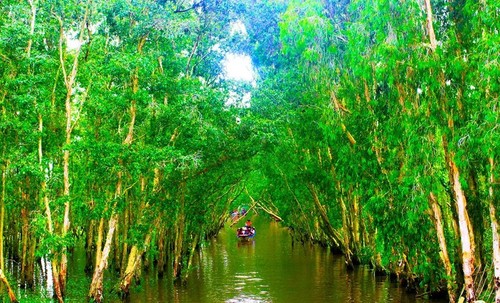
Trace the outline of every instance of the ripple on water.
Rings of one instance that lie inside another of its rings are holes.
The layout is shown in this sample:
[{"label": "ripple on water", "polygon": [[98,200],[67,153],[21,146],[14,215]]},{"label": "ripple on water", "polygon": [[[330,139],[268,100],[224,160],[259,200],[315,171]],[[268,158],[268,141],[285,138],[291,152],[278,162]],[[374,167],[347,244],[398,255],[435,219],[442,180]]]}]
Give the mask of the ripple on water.
[{"label": "ripple on water", "polygon": [[243,294],[240,295],[234,298],[226,300],[225,302],[228,303],[268,303],[272,302],[272,301],[262,298],[255,296],[250,296]]}]

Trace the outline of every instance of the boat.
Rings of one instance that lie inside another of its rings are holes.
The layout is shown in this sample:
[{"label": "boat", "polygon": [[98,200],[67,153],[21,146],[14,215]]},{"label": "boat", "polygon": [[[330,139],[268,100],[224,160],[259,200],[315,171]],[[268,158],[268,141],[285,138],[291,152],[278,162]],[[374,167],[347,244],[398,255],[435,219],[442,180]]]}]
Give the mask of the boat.
[{"label": "boat", "polygon": [[246,240],[251,239],[256,236],[256,231],[254,227],[250,226],[245,226],[237,229],[237,237],[242,240]]}]

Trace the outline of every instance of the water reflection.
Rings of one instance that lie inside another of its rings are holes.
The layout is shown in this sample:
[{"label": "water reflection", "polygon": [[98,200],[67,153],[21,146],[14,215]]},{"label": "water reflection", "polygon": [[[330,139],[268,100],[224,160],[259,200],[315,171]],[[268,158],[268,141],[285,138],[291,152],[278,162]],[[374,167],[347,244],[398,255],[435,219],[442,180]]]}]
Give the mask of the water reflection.
[{"label": "water reflection", "polygon": [[234,234],[236,227],[226,227],[212,243],[204,250],[197,261],[200,265],[196,274],[191,276],[179,302],[198,302],[202,303],[223,302],[276,302],[298,303],[307,302],[363,302],[384,303],[388,302],[417,303],[440,302],[422,299],[406,293],[386,279],[375,277],[369,268],[360,267],[353,271],[347,271],[343,258],[333,254],[327,249],[313,245],[293,245],[287,230],[276,223],[260,218],[251,218],[259,234],[251,241],[239,241]]},{"label": "water reflection", "polygon": [[257,303],[270,302],[261,298],[257,298],[249,296],[243,295],[239,295],[241,296],[225,301],[227,303]]},{"label": "water reflection", "polygon": [[255,244],[255,239],[250,239],[252,240],[241,240],[237,242],[237,245],[239,248],[244,247],[252,246],[252,248]]},{"label": "water reflection", "polygon": [[[376,303],[396,302],[407,303],[442,303],[446,301],[432,301],[409,294],[385,278],[375,277],[368,267],[359,267],[352,271],[347,271],[343,257],[333,254],[327,249],[309,244],[293,245],[289,233],[280,224],[255,216],[252,220],[258,232],[256,237],[248,241],[240,241],[236,236],[236,227],[226,226],[217,237],[205,245],[194,259],[194,269],[190,272],[187,282],[174,284],[169,273],[162,279],[157,279],[154,272],[146,273],[140,286],[133,289],[125,302],[136,303],[142,302],[183,303],[252,303],[256,302],[289,303],[320,302],[353,303],[365,302]],[[84,251],[77,250],[72,256],[69,269],[68,302],[85,302],[91,277],[84,275],[85,256]],[[37,282],[43,297],[51,296],[52,287],[50,262],[43,258],[37,274],[40,278]],[[110,272],[106,272],[105,289],[110,291],[118,281]],[[121,303],[122,301],[109,292],[105,294],[105,302]]]}]

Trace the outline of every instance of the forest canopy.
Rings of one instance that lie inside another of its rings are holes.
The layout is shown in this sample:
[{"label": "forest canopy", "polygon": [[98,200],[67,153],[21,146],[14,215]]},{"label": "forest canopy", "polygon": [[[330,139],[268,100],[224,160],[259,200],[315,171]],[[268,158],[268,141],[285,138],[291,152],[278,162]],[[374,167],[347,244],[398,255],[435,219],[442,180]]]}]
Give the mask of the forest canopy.
[{"label": "forest canopy", "polygon": [[[90,299],[99,302],[112,290],[103,289],[103,275],[119,275],[118,293],[127,296],[133,279],[140,279],[141,268],[155,267],[159,276],[168,274],[187,280],[194,252],[223,227],[231,210],[245,203],[280,218],[298,240],[317,242],[344,255],[348,267],[367,263],[379,272],[395,274],[413,288],[432,293],[445,293],[453,303],[462,295],[469,302],[485,298],[493,292],[500,303],[500,241],[498,232],[500,131],[499,122],[500,62],[500,4],[496,1],[452,0],[448,1],[250,0],[79,1],[4,0],[0,1],[0,170],[2,174],[0,197],[0,278],[15,280],[14,287],[33,288],[35,266],[41,257],[49,260],[53,275],[53,295],[62,303],[67,293],[68,257],[80,243],[85,246]],[[228,54],[249,56],[257,73],[253,84],[224,77],[224,59]],[[19,260],[21,275],[13,278],[6,270],[7,260]],[[479,274],[488,278],[485,286],[477,282]],[[233,31],[235,23],[245,31]]]}]

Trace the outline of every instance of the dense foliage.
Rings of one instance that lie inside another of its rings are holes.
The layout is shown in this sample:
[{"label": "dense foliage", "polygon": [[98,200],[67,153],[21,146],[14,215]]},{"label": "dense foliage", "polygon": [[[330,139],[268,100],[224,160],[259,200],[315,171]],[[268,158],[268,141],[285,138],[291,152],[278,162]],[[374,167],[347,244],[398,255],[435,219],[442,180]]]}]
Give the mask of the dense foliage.
[{"label": "dense foliage", "polygon": [[[267,75],[253,97],[252,113],[268,120],[268,126],[273,128],[275,145],[265,157],[259,159],[268,183],[261,195],[296,232],[296,236],[324,243],[340,249],[350,265],[357,262],[370,263],[378,270],[394,273],[410,286],[433,292],[443,290],[454,301],[465,278],[466,289],[477,289],[477,295],[470,292],[464,295],[468,301],[489,296],[498,281],[498,235],[495,211],[498,207],[498,196],[499,112],[499,65],[498,32],[499,4],[483,1],[360,1],[291,1],[274,26],[279,31],[281,47],[274,62],[259,66]],[[274,36],[263,43],[275,44]],[[489,283],[483,286],[485,274]]]},{"label": "dense foliage", "polygon": [[[253,203],[289,225],[297,239],[316,241],[342,252],[349,266],[359,263],[371,264],[376,271],[393,273],[411,288],[433,292],[444,291],[453,302],[464,284],[468,302],[483,297],[500,284],[500,251],[497,226],[498,186],[500,61],[499,4],[493,1],[435,1],[263,0],[69,1],[0,1],[0,168],[1,172],[0,261],[3,276],[6,255],[22,264],[18,285],[32,288],[35,259],[45,257],[53,267],[54,295],[62,302],[66,293],[67,256],[77,244],[85,241],[91,300],[103,300],[103,276],[109,267],[120,274],[119,293],[127,295],[131,281],[140,278],[141,267],[155,266],[159,275],[168,272],[179,278],[187,278],[194,251],[204,239],[215,235],[227,219],[228,211],[241,203]],[[221,77],[221,61],[227,51],[249,53],[260,75],[257,85],[234,83]],[[229,105],[234,90],[252,90],[251,107]],[[230,34],[233,22],[245,24],[246,36]],[[486,276],[489,283],[482,287],[476,278]]]},{"label": "dense foliage", "polygon": [[159,274],[173,267],[175,277],[187,277],[194,247],[217,231],[224,224],[231,202],[241,193],[245,159],[251,157],[249,131],[235,122],[238,114],[235,108],[224,106],[229,94],[220,76],[220,62],[229,41],[229,7],[218,1],[203,1],[189,4],[185,1],[34,1],[3,1],[0,5],[0,77],[2,201],[4,242],[8,256],[21,261],[23,274],[20,286],[31,287],[34,283],[33,269],[36,258],[47,255],[54,270],[54,294],[61,302],[65,295],[67,254],[81,239],[85,240],[89,273],[93,273],[90,297],[99,302],[102,298],[102,276],[108,263],[120,273],[122,278],[119,288],[126,294],[132,277],[139,278],[141,262],[147,252],[147,262],[156,262]]}]

